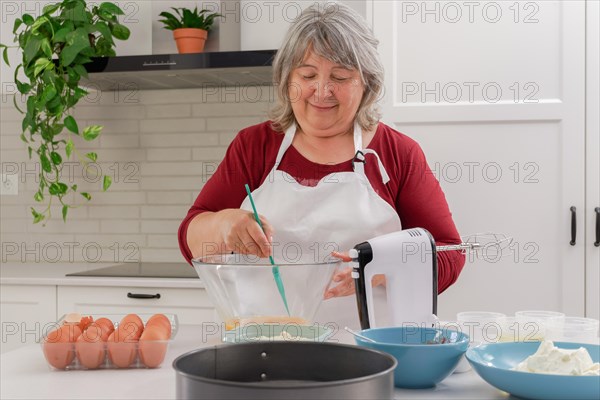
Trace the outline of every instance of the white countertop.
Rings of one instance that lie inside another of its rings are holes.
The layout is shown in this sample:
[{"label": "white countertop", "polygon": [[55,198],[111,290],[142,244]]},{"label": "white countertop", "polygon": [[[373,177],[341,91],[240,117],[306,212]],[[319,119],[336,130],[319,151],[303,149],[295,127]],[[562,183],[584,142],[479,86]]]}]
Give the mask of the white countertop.
[{"label": "white countertop", "polygon": [[[47,365],[39,345],[31,345],[19,348],[0,355],[0,378],[1,384],[0,399],[82,399],[86,398],[101,399],[175,399],[175,372],[171,366],[174,359],[179,355],[198,348],[216,344],[215,342],[202,343],[202,326],[182,325],[170,346],[162,367],[155,369],[102,370],[90,371],[53,371]],[[395,399],[506,399],[508,395],[487,384],[472,370],[467,372],[452,375],[434,388],[415,390],[396,389]]]},{"label": "white countertop", "polygon": [[95,277],[87,276],[67,277],[66,274],[112,266],[119,263],[1,263],[0,268],[0,284],[15,285],[54,285],[77,286],[112,286],[145,287],[192,288],[201,288],[205,287],[199,279],[183,278],[143,278],[121,277]]}]

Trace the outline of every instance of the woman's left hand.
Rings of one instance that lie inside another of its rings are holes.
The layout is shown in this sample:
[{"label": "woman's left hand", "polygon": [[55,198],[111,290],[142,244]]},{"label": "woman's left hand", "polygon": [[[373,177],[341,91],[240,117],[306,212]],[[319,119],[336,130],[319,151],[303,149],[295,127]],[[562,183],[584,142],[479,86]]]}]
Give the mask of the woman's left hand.
[{"label": "woman's left hand", "polygon": [[[355,293],[355,287],[354,280],[351,275],[352,269],[351,267],[347,267],[339,271],[336,271],[332,279],[337,285],[328,289],[325,293],[324,299],[329,299],[335,297],[342,297],[351,295]],[[385,285],[385,275],[378,274],[373,277],[372,283],[373,287]],[[333,256],[347,262],[352,260],[346,254],[335,252],[332,253]]]}]

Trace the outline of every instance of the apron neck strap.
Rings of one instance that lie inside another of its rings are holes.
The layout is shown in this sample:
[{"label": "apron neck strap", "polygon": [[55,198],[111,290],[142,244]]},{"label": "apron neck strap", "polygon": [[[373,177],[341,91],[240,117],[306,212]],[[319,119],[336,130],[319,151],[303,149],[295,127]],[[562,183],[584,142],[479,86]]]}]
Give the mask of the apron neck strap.
[{"label": "apron neck strap", "polygon": [[358,151],[362,151],[363,149],[362,134],[362,130],[359,124],[355,122],[354,127],[354,134],[353,132],[354,139],[355,155]]},{"label": "apron neck strap", "polygon": [[295,134],[296,129],[296,125],[294,123],[286,130],[284,138],[280,146],[276,159],[275,164],[275,169],[279,165],[282,159],[284,154],[291,145]]}]

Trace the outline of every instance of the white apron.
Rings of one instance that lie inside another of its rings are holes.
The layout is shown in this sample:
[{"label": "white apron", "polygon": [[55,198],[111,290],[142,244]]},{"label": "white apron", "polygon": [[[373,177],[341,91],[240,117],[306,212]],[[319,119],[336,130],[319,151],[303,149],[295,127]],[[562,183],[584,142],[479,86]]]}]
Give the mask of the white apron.
[{"label": "white apron", "polygon": [[[291,145],[297,128],[293,126],[287,130],[276,159],[275,165],[264,183],[251,193],[258,212],[264,216],[274,228],[273,244],[273,256],[276,261],[291,262],[322,262],[333,251],[346,252],[357,244],[380,235],[401,230],[401,222],[395,209],[375,192],[364,172],[364,165],[361,161],[354,162],[354,172],[338,172],[325,176],[313,187],[300,185],[291,175],[277,169],[286,151]],[[316,317],[315,322],[333,324],[342,330],[346,326],[356,329],[360,328],[355,295],[323,300]],[[355,123],[354,130],[355,155],[359,151],[374,154],[378,163],[383,182],[387,183],[389,178],[375,151],[362,148],[362,129]],[[385,312],[385,297],[384,289],[376,291],[376,307]],[[251,211],[252,209],[248,196],[239,208]],[[387,313],[377,312],[383,317]]]}]

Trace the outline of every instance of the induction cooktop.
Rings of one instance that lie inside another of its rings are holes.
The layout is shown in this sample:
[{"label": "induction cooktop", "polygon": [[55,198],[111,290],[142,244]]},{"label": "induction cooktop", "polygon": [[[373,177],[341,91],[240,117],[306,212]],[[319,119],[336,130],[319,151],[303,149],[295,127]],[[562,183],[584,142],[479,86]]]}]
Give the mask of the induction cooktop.
[{"label": "induction cooktop", "polygon": [[66,274],[66,276],[106,277],[124,277],[147,278],[199,278],[193,267],[185,263],[140,262],[136,263],[124,263],[112,266]]}]

